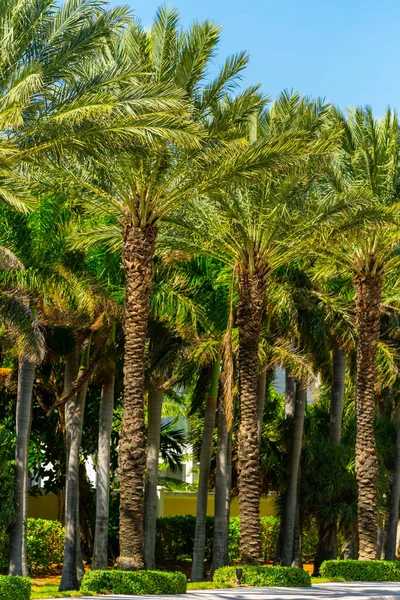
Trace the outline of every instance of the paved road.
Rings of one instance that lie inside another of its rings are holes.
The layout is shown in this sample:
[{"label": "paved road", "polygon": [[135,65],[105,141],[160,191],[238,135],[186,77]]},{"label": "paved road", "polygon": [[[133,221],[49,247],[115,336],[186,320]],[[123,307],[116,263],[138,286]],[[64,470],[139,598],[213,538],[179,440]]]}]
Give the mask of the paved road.
[{"label": "paved road", "polygon": [[[310,588],[239,588],[219,590],[192,591],[184,595],[167,596],[101,596],[97,600],[189,600],[332,600],[336,599],[341,600],[376,600],[380,599],[391,600],[400,600],[400,582],[398,583],[334,583],[314,585]],[[96,600],[94,597],[89,597],[85,600]]]}]

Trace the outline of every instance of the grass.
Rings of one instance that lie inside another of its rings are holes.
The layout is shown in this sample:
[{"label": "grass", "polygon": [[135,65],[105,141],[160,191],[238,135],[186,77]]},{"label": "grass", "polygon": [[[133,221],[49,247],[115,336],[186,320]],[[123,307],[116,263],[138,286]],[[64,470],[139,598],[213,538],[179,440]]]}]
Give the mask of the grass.
[{"label": "grass", "polygon": [[187,590],[189,591],[196,590],[219,589],[233,588],[234,586],[230,584],[217,584],[213,582],[209,581],[203,581],[201,582],[188,582],[187,586]]},{"label": "grass", "polygon": [[[38,599],[59,598],[82,597],[82,594],[79,592],[58,592],[58,584],[54,583],[50,583],[45,581],[41,582],[32,582],[31,600]],[[96,594],[86,593],[86,596],[94,595]]]}]

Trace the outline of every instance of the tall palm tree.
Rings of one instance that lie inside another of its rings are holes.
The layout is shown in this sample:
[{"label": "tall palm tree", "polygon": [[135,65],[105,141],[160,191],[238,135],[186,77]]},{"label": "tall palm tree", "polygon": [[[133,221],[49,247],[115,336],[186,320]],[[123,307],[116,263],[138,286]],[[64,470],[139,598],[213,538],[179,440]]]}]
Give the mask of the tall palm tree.
[{"label": "tall palm tree", "polygon": [[[329,146],[324,139],[328,107],[317,101],[310,101],[297,95],[284,94],[262,117],[258,125],[260,144],[274,144],[277,137],[286,144],[294,143],[307,132],[303,140],[304,146],[293,153],[286,172],[279,169],[281,177],[278,177],[273,165],[266,169],[258,184],[248,186],[244,189],[233,185],[228,188],[226,193],[196,200],[174,219],[175,228],[184,223],[185,230],[179,237],[172,228],[170,236],[166,235],[165,245],[174,248],[184,247],[194,252],[201,251],[217,257],[235,270],[237,285],[236,321],[239,340],[238,363],[241,412],[241,422],[239,434],[239,490],[241,525],[241,556],[243,562],[258,563],[261,559],[261,534],[259,518],[260,502],[260,484],[257,409],[257,381],[259,346],[262,325],[267,299],[268,280],[270,273],[288,259],[288,254],[282,251],[286,233],[285,220],[290,211],[299,216],[299,197],[303,197],[310,181],[300,166],[305,155],[319,152],[318,145],[325,153]],[[190,231],[190,240],[184,238],[184,233]]]},{"label": "tall palm tree", "polygon": [[[122,233],[122,252],[126,283],[125,310],[125,414],[122,425],[119,460],[121,484],[120,524],[121,555],[119,562],[121,568],[137,568],[143,566],[142,544],[143,530],[143,476],[145,465],[145,439],[143,401],[144,385],[144,357],[156,238],[161,222],[174,211],[202,195],[254,176],[264,169],[286,166],[303,160],[309,153],[303,138],[293,140],[280,136],[249,145],[243,137],[250,114],[264,104],[253,90],[248,90],[234,98],[220,99],[233,85],[246,61],[242,55],[229,59],[216,80],[203,88],[202,78],[218,37],[214,27],[207,23],[194,27],[196,44],[189,43],[191,31],[184,35],[176,35],[176,14],[162,9],[158,15],[154,26],[148,34],[135,26],[127,35],[131,45],[136,44],[132,59],[143,61],[151,78],[186,86],[193,104],[197,106],[198,126],[205,128],[206,141],[197,149],[181,151],[171,144],[159,144],[156,148],[143,147],[139,155],[136,149],[111,156],[106,153],[99,169],[88,161],[63,172],[64,181],[70,183],[69,193],[78,188],[80,197],[97,211],[113,215],[113,222],[81,233],[79,244],[89,246],[95,239],[109,242],[115,248],[115,236]],[[160,63],[160,46],[166,39],[171,52],[162,54],[164,62]],[[199,58],[190,62],[187,55],[192,53]]]},{"label": "tall palm tree", "polygon": [[[382,119],[375,119],[369,107],[355,109],[345,120],[341,115],[337,115],[344,130],[340,153],[327,171],[326,186],[321,189],[327,192],[328,204],[343,199],[354,206],[347,217],[342,213],[339,223],[326,224],[320,233],[325,249],[321,248],[321,255],[331,262],[319,272],[352,275],[355,293],[356,330],[358,339],[357,356],[356,412],[357,416],[356,468],[359,497],[358,506],[358,527],[361,559],[371,560],[377,557],[377,511],[376,488],[378,473],[378,464],[374,431],[376,367],[377,346],[379,340],[382,296],[388,274],[397,267],[399,176],[399,127],[397,115],[389,110]],[[354,205],[354,198],[358,199],[358,207]]]}]

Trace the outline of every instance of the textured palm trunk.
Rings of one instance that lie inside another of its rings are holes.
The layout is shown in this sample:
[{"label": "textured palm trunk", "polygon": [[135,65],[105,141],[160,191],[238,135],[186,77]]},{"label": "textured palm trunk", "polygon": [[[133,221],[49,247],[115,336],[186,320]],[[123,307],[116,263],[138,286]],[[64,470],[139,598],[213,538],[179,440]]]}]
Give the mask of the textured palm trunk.
[{"label": "textured palm trunk", "polygon": [[296,385],[295,378],[290,375],[289,369],[285,369],[285,417],[291,417],[294,415],[295,407],[295,401]]},{"label": "textured palm trunk", "polygon": [[70,440],[68,461],[67,465],[66,486],[65,523],[65,535],[63,568],[59,591],[79,590],[81,576],[84,570],[81,566],[82,560],[80,549],[79,501],[79,475],[80,451],[82,436],[83,422],[87,388],[87,381],[80,389],[76,396],[75,407],[69,426],[70,434]]},{"label": "textured palm trunk", "polygon": [[377,558],[377,493],[378,463],[374,429],[375,404],[376,364],[377,345],[380,331],[380,310],[382,286],[382,278],[379,274],[373,275],[368,274],[363,277],[359,276],[355,277],[356,302],[356,320],[358,339],[356,389],[356,407],[357,425],[356,448],[356,476],[358,488],[358,516],[359,556],[360,560],[372,560]]},{"label": "textured palm trunk", "polygon": [[157,508],[158,465],[160,444],[160,432],[163,397],[163,390],[154,385],[150,385],[148,392],[148,430],[147,453],[145,484],[144,537],[144,554],[145,564],[147,569],[156,569],[155,558],[156,528]]},{"label": "textured palm trunk", "polygon": [[302,446],[302,442],[307,395],[307,388],[306,383],[300,382],[296,382],[296,398],[294,418],[289,458],[288,486],[283,521],[283,528],[281,560],[283,566],[291,566],[293,559],[293,550],[296,514],[300,461]]},{"label": "textured palm trunk", "polygon": [[143,229],[133,225],[132,220],[127,218],[124,229],[123,250],[123,263],[126,281],[125,308],[124,394],[124,407],[119,446],[120,508],[120,556],[118,560],[119,568],[128,570],[144,568],[143,543],[144,489],[144,475],[146,464],[146,436],[144,414],[144,381],[145,351],[150,299],[153,275],[153,260],[155,248],[156,226],[149,226]]},{"label": "textured palm trunk", "polygon": [[35,371],[35,364],[26,358],[23,354],[19,361],[18,383],[16,417],[16,440],[15,463],[15,476],[14,483],[16,512],[11,534],[9,570],[10,575],[27,577],[29,573],[28,568],[26,542],[26,530],[28,514],[28,461],[29,445],[32,417],[32,399]]},{"label": "textured palm trunk", "polygon": [[257,387],[257,412],[258,434],[258,441],[259,447],[261,443],[262,427],[264,410],[265,398],[267,386],[267,370],[264,366],[260,372],[258,376]]},{"label": "textured palm trunk", "polygon": [[258,564],[262,562],[262,553],[260,515],[260,501],[261,497],[257,410],[258,349],[263,316],[265,309],[265,302],[267,282],[267,271],[255,268],[255,274],[250,274],[247,270],[241,269],[238,274],[238,285],[237,323],[239,335],[239,379],[240,401],[240,425],[238,439],[240,526],[240,540],[241,562],[245,564]]},{"label": "textured palm trunk", "polygon": [[108,527],[110,492],[110,452],[114,402],[115,372],[115,368],[112,363],[108,378],[102,383],[99,419],[98,453],[97,464],[96,491],[96,515],[94,547],[92,565],[92,569],[107,569],[108,565]]},{"label": "textured palm trunk", "polygon": [[229,472],[231,468],[230,456],[229,456],[231,448],[229,441],[230,436],[228,431],[226,417],[224,398],[221,393],[219,400],[218,413],[218,440],[216,464],[215,497],[214,526],[213,549],[212,555],[211,576],[217,568],[225,566],[229,564],[228,542],[229,530],[229,516],[228,503],[230,499],[230,484],[228,489],[227,482],[230,482]]},{"label": "textured palm trunk", "polygon": [[395,461],[393,473],[393,479],[391,489],[391,501],[389,521],[385,549],[385,560],[396,560],[397,544],[397,534],[398,520],[400,496],[400,419],[397,428],[396,448],[395,457]]},{"label": "textured palm trunk", "polygon": [[337,347],[335,347],[332,352],[332,362],[333,378],[331,390],[330,407],[330,441],[335,444],[339,444],[341,439],[341,431],[344,399],[345,379],[346,357],[346,351]]},{"label": "textured palm trunk", "polygon": [[206,528],[206,521],[208,494],[210,467],[217,401],[220,364],[219,359],[214,362],[209,395],[207,400],[204,419],[204,426],[200,456],[200,464],[197,501],[195,533],[191,577],[192,582],[204,580],[204,564],[205,550]]}]

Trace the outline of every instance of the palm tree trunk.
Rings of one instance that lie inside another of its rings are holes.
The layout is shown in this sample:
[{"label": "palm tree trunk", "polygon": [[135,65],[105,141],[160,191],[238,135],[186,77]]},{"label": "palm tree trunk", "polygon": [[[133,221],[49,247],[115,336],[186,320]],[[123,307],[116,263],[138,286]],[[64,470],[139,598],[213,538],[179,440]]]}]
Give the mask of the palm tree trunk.
[{"label": "palm tree trunk", "polygon": [[219,398],[218,415],[218,440],[216,464],[215,497],[214,530],[212,561],[210,576],[211,577],[216,569],[225,566],[229,564],[228,542],[229,530],[229,514],[227,501],[230,501],[230,485],[227,490],[227,482],[230,481],[229,472],[231,465],[229,458],[230,451],[229,436],[227,425],[224,398],[222,393]]},{"label": "palm tree trunk", "polygon": [[292,567],[302,568],[303,564],[302,559],[302,534],[301,521],[300,508],[299,485],[298,488],[295,520],[294,531],[293,556]]},{"label": "palm tree trunk", "polygon": [[81,559],[78,552],[78,543],[80,546],[79,503],[79,473],[80,451],[82,436],[84,410],[88,383],[86,381],[77,394],[74,414],[70,425],[71,429],[69,457],[67,467],[66,485],[65,528],[66,534],[64,548],[64,558],[61,582],[60,581],[59,591],[79,590],[80,584],[79,576]]},{"label": "palm tree trunk", "polygon": [[120,556],[118,560],[119,568],[125,570],[140,569],[144,567],[143,546],[143,528],[144,504],[143,481],[146,464],[146,436],[144,414],[144,383],[145,351],[150,299],[153,275],[153,259],[155,250],[156,226],[149,226],[143,229],[134,225],[127,216],[124,229],[123,250],[123,262],[126,280],[125,309],[124,395],[124,407],[119,446],[120,506]]},{"label": "palm tree trunk", "polygon": [[94,547],[92,565],[92,569],[107,569],[108,565],[108,527],[110,492],[110,448],[113,416],[114,402],[115,370],[113,363],[109,372],[109,378],[102,383],[99,422],[98,453],[97,464],[96,493],[96,515]]},{"label": "palm tree trunk", "polygon": [[264,409],[266,391],[267,387],[267,368],[263,367],[258,376],[257,387],[257,412],[258,434],[258,443],[260,447],[261,442],[262,428]]},{"label": "palm tree trunk", "polygon": [[[67,462],[66,485],[65,524],[64,561],[59,591],[79,590],[80,578],[83,572],[82,559],[80,549],[79,497],[79,468],[84,412],[88,382],[86,381],[73,399],[74,407],[68,406],[68,420],[66,417],[67,439]],[[90,351],[90,338],[83,359],[83,366],[86,367],[89,361]],[[71,368],[73,364],[73,355],[71,361]]]},{"label": "palm tree trunk", "polygon": [[248,270],[242,269],[238,271],[238,290],[237,321],[239,336],[239,379],[241,419],[238,438],[240,527],[241,531],[240,547],[241,551],[241,563],[246,564],[258,564],[262,562],[261,526],[260,521],[260,503],[261,497],[257,410],[258,349],[263,316],[265,308],[265,301],[267,281],[267,271],[258,270],[255,264],[255,273],[251,274]]},{"label": "palm tree trunk", "polygon": [[389,521],[386,541],[385,554],[385,560],[396,560],[397,544],[397,530],[399,510],[400,494],[400,419],[397,428],[396,448],[393,475],[393,479],[391,489],[391,501]]},{"label": "palm tree trunk", "polygon": [[210,466],[217,400],[220,365],[220,359],[217,359],[213,366],[210,390],[206,405],[204,420],[204,426],[200,456],[200,465],[197,501],[196,519],[191,580],[194,581],[200,581],[204,579],[204,564],[205,548],[207,507]]},{"label": "palm tree trunk", "polygon": [[32,398],[35,373],[35,365],[23,354],[19,361],[18,386],[17,396],[16,419],[15,477],[14,482],[16,512],[11,534],[11,539],[9,569],[9,574],[19,576],[27,577],[29,573],[28,568],[26,544],[26,529],[28,514],[28,461],[29,445],[32,417]]},{"label": "palm tree trunk", "polygon": [[283,533],[283,540],[281,560],[283,566],[290,566],[292,563],[297,500],[300,459],[301,455],[305,413],[306,409],[307,391],[306,383],[300,381],[296,383],[296,401],[292,436],[290,448],[289,462],[288,485],[284,514]]},{"label": "palm tree trunk", "polygon": [[332,359],[333,379],[331,391],[330,408],[330,441],[335,444],[339,444],[341,439],[341,432],[345,383],[346,351],[335,346],[332,352]]},{"label": "palm tree trunk", "polygon": [[376,355],[380,329],[380,310],[382,286],[382,276],[368,274],[363,277],[356,276],[355,280],[356,300],[356,321],[358,336],[356,395],[357,432],[356,441],[356,476],[358,488],[358,512],[359,556],[360,560],[376,560],[377,550],[377,491],[378,465],[376,445],[374,432],[376,365]]},{"label": "palm tree trunk", "polygon": [[296,385],[295,378],[290,375],[289,369],[285,369],[285,417],[289,417],[294,415],[295,407],[295,401]]},{"label": "palm tree trunk", "polygon": [[148,391],[148,435],[145,486],[144,536],[144,554],[145,564],[147,569],[156,569],[155,558],[156,528],[157,508],[158,465],[159,461],[160,435],[161,420],[163,397],[163,390],[157,386],[151,385]]}]

